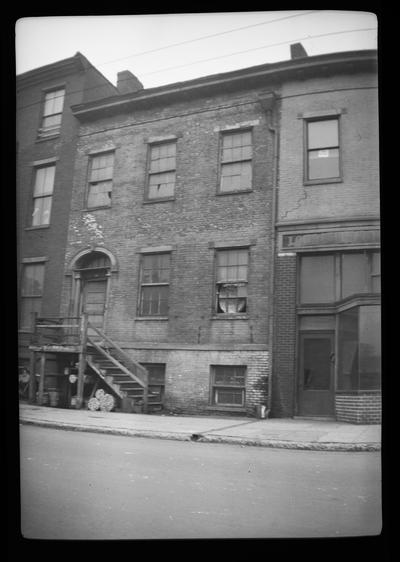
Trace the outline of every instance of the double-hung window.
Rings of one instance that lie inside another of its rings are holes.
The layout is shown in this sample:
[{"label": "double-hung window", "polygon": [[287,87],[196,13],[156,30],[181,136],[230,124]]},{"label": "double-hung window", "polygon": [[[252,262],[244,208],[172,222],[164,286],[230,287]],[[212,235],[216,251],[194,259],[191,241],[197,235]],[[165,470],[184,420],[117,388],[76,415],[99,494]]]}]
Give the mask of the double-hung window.
[{"label": "double-hung window", "polygon": [[49,224],[51,211],[55,173],[55,165],[36,168],[33,195],[32,226],[41,226]]},{"label": "double-hung window", "polygon": [[87,201],[87,208],[109,207],[111,204],[114,164],[114,152],[108,152],[91,156],[89,166],[89,175]]},{"label": "double-hung window", "polygon": [[59,89],[50,91],[45,94],[41,127],[38,134],[42,137],[58,134],[61,126],[62,114],[64,105],[65,93],[65,89]]},{"label": "double-hung window", "polygon": [[245,405],[245,386],[246,366],[227,366],[211,366],[211,405],[231,406],[242,407]]},{"label": "double-hung window", "polygon": [[168,315],[170,271],[170,253],[160,253],[158,254],[147,254],[142,256],[141,264],[140,285],[139,312],[139,316],[160,317]]},{"label": "double-hung window", "polygon": [[44,272],[44,263],[36,263],[34,264],[28,264],[24,265],[21,292],[20,325],[20,329],[25,330],[30,329],[32,325],[32,314],[35,313],[40,314],[41,310],[43,290]]},{"label": "double-hung window", "polygon": [[230,249],[228,250],[218,250],[216,257],[216,309],[217,313],[245,313],[247,310],[247,294],[249,249]]},{"label": "double-hung window", "polygon": [[251,130],[222,133],[221,142],[220,165],[220,173],[219,192],[222,193],[249,190],[252,188],[252,134]]},{"label": "double-hung window", "polygon": [[341,173],[340,168],[339,119],[336,117],[316,120],[308,120],[305,122],[306,130],[306,165],[305,182],[316,182],[340,180]]},{"label": "double-hung window", "polygon": [[148,183],[147,190],[147,199],[151,200],[158,199],[170,198],[174,197],[176,173],[176,140],[149,145]]}]

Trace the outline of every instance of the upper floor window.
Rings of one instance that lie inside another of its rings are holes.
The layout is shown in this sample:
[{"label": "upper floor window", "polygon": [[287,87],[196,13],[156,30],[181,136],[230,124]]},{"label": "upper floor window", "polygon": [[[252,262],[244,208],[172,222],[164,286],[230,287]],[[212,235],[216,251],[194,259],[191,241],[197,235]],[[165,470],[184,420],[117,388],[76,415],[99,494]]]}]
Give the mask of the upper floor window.
[{"label": "upper floor window", "polygon": [[245,131],[237,131],[222,134],[220,161],[220,173],[219,192],[222,193],[248,190],[252,188],[252,132],[249,130]]},{"label": "upper floor window", "polygon": [[341,175],[340,170],[339,122],[338,118],[331,118],[327,119],[306,121],[306,168],[305,181],[318,182],[324,180],[339,180]]},{"label": "upper floor window", "polygon": [[20,324],[20,329],[25,330],[30,329],[32,325],[32,317],[33,313],[40,314],[41,310],[43,290],[44,272],[44,263],[24,264],[21,291]]},{"label": "upper floor window", "polygon": [[35,171],[35,178],[33,194],[33,202],[32,225],[33,226],[49,225],[50,220],[55,174],[55,165],[51,165],[38,168]]},{"label": "upper floor window", "polygon": [[139,307],[139,316],[168,316],[170,267],[170,253],[161,253],[159,254],[148,254],[142,256],[141,265]]},{"label": "upper floor window", "polygon": [[57,89],[46,93],[45,95],[41,128],[39,132],[41,137],[58,134],[60,129],[65,96],[65,89]]},{"label": "upper floor window", "polygon": [[217,313],[245,313],[247,310],[247,292],[248,270],[248,263],[249,253],[248,249],[233,249],[231,250],[220,250],[217,252],[216,275],[216,309]]},{"label": "upper floor window", "polygon": [[349,252],[325,254],[305,255],[301,257],[300,266],[300,302],[304,304],[331,303],[357,294],[380,293],[380,251],[364,251],[362,252]]},{"label": "upper floor window", "polygon": [[176,140],[155,144],[149,146],[148,182],[147,189],[147,198],[152,200],[156,199],[171,198],[174,196],[176,173]]},{"label": "upper floor window", "polygon": [[114,152],[109,152],[92,156],[90,159],[89,168],[89,175],[87,201],[87,208],[106,207],[111,205],[112,188],[114,164]]}]

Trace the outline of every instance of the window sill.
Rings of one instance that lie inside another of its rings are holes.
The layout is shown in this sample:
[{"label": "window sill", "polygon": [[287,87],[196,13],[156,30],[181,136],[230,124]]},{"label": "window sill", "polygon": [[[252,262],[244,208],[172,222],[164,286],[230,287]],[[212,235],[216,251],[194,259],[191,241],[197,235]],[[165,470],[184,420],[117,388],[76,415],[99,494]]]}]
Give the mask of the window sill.
[{"label": "window sill", "polygon": [[39,136],[36,138],[36,142],[43,142],[48,140],[52,140],[56,139],[60,137],[60,132],[58,132],[53,134],[44,136]]},{"label": "window sill", "polygon": [[235,412],[241,412],[246,413],[246,409],[244,406],[230,405],[223,405],[225,406],[219,405],[213,405],[211,406],[207,406],[205,409],[209,411],[213,411],[230,412],[234,411]]},{"label": "window sill", "polygon": [[339,177],[335,178],[324,178],[312,180],[305,180],[304,183],[305,186],[319,185],[337,183],[343,183],[343,178]]},{"label": "window sill", "polygon": [[147,200],[143,201],[143,205],[149,204],[166,202],[175,201],[175,197],[164,197],[166,198],[149,199],[145,199]]},{"label": "window sill", "polygon": [[85,212],[90,212],[98,210],[106,209],[110,209],[111,207],[111,205],[101,205],[103,206],[99,206],[87,208],[83,208],[82,211]]},{"label": "window sill", "polygon": [[133,320],[138,321],[165,321],[169,320],[169,317],[165,316],[145,316],[141,317],[137,317]]},{"label": "window sill", "polygon": [[241,190],[225,191],[217,191],[216,195],[219,196],[232,195],[239,194],[250,193],[254,191],[253,189],[245,189]]},{"label": "window sill", "polygon": [[237,314],[233,313],[231,314],[227,313],[223,313],[221,314],[216,314],[211,316],[211,320],[249,320],[249,315],[247,314]]},{"label": "window sill", "polygon": [[39,230],[43,229],[47,229],[51,226],[48,224],[46,225],[40,225],[28,227],[25,227],[25,231]]}]

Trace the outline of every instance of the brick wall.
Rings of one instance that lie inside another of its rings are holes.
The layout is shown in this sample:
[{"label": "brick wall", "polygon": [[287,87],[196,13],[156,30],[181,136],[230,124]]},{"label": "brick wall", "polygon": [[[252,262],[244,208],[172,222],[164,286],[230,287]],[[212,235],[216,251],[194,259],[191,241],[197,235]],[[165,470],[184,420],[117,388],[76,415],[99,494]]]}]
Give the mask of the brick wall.
[{"label": "brick wall", "polygon": [[348,395],[338,394],[335,396],[336,416],[337,420],[339,421],[362,424],[377,424],[381,423],[381,394],[377,394],[365,393],[366,394]]},{"label": "brick wall", "polygon": [[[165,379],[165,408],[173,412],[191,414],[255,415],[255,409],[257,405],[268,404],[268,378],[270,374],[270,363],[268,351],[245,350],[178,349],[134,349],[125,347],[125,351],[134,359],[142,363],[162,363],[166,364]],[[217,408],[210,407],[211,394],[210,379],[212,365],[243,365],[247,367],[246,374],[246,397],[244,410],[233,407]]]},{"label": "brick wall", "polygon": [[[284,83],[282,89],[282,117],[281,124],[279,206],[278,221],[323,218],[379,215],[379,187],[378,104],[376,74],[353,73]],[[312,185],[303,185],[303,120],[300,116],[308,112],[320,112],[337,110],[344,111],[340,116],[340,135],[343,182]]]},{"label": "brick wall", "polygon": [[276,259],[274,290],[274,335],[273,358],[272,403],[272,416],[277,417],[290,417],[294,415],[296,363],[295,359],[296,355],[296,255],[278,255]]},{"label": "brick wall", "polygon": [[[66,259],[67,265],[79,251],[92,245],[106,248],[114,254],[119,264],[118,273],[112,276],[109,298],[106,328],[111,337],[127,342],[181,342],[192,343],[223,342],[267,344],[268,338],[268,321],[269,307],[268,288],[271,254],[271,190],[273,178],[273,138],[269,129],[266,115],[256,100],[256,91],[244,91],[207,98],[193,98],[189,101],[141,110],[82,124],[77,155]],[[229,245],[250,245],[248,319],[229,321],[213,320],[213,310],[215,246]],[[253,192],[217,196],[219,129],[253,122],[254,145]],[[136,320],[140,255],[140,249],[162,245],[172,246],[169,309],[169,321]],[[146,203],[144,199],[146,173],[147,139],[173,134],[177,136],[177,176],[174,201]],[[89,152],[105,150],[115,146],[115,169],[111,208],[87,211],[84,206]],[[63,293],[63,308],[67,311],[71,290],[66,281]],[[88,229],[84,220],[89,215],[94,221],[98,230]]]}]

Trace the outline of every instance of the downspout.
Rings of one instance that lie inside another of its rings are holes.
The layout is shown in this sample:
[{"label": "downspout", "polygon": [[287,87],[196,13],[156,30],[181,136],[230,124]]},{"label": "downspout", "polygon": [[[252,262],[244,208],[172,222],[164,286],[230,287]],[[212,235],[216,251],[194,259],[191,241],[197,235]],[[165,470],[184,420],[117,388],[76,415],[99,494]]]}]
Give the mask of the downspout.
[{"label": "downspout", "polygon": [[272,398],[273,353],[273,345],[274,339],[273,335],[274,321],[274,293],[275,271],[275,256],[276,234],[276,227],[277,205],[278,195],[277,191],[278,187],[277,183],[278,173],[278,156],[279,144],[278,131],[276,127],[273,123],[273,110],[276,99],[276,94],[272,92],[267,95],[260,97],[260,102],[267,115],[269,131],[273,134],[274,139],[273,146],[273,173],[272,194],[271,233],[271,257],[269,283],[269,301],[270,305],[269,324],[269,333],[270,371],[268,379],[268,385],[267,408],[266,417],[268,418],[271,412]]}]

